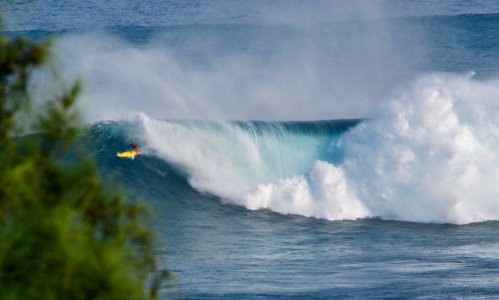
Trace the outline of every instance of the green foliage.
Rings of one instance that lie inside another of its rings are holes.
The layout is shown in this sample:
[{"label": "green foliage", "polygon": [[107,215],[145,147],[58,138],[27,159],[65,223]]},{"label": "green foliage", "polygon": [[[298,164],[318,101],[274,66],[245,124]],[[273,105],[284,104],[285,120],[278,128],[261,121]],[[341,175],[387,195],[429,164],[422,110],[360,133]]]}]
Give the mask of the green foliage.
[{"label": "green foliage", "polygon": [[[27,82],[31,71],[42,64],[48,57],[49,43],[38,44],[23,38],[10,39],[0,36],[0,142],[2,146],[0,156],[0,299],[147,299],[156,298],[159,282],[170,273],[157,271],[153,251],[152,231],[144,224],[145,211],[138,203],[125,201],[121,195],[106,192],[97,176],[94,163],[84,158],[71,162],[62,159],[81,129],[78,120],[78,114],[74,107],[80,88],[78,83],[55,99],[47,102],[42,112],[37,114],[29,111],[31,101],[27,92]],[[32,129],[36,134],[28,135],[20,121],[26,119],[36,120]]]},{"label": "green foliage", "polygon": [[45,61],[48,55],[48,44],[38,44],[23,38],[19,38],[14,40],[10,40],[5,37],[0,37],[0,112],[1,116],[0,121],[0,140],[5,139],[9,134],[16,133],[14,130],[20,130],[16,126],[14,117],[18,114],[26,111],[29,107],[30,102],[26,92],[28,75],[31,70]]}]

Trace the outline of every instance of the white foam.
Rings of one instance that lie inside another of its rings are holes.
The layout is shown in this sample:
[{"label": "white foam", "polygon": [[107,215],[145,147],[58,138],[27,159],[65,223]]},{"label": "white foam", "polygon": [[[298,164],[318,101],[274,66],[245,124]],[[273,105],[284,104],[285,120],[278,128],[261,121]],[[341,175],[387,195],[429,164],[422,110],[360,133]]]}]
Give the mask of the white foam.
[{"label": "white foam", "polygon": [[370,215],[364,205],[352,194],[347,185],[346,178],[343,170],[333,165],[323,161],[317,161],[314,166],[308,177],[303,176],[297,176],[286,179],[278,180],[274,182],[259,185],[254,191],[245,196],[245,204],[248,209],[259,209],[263,208],[270,209],[277,212],[288,214],[288,213],[323,218],[332,220],[345,219],[354,219],[366,217]]},{"label": "white foam", "polygon": [[354,186],[358,196],[375,216],[411,221],[465,223],[499,218],[499,205],[495,203],[499,195],[499,190],[494,184],[499,178],[495,166],[499,161],[495,153],[498,145],[497,116],[499,109],[499,90],[496,82],[477,82],[465,76],[434,74],[421,79],[410,89],[384,107],[380,113],[372,119],[343,137],[342,143],[347,156],[343,165],[352,186]]},{"label": "white foam", "polygon": [[499,86],[497,81],[487,82],[477,82],[465,76],[434,74],[422,78],[411,88],[383,107],[379,113],[344,135],[337,146],[345,152],[345,159],[338,167],[319,161],[307,177],[300,176],[261,185],[247,196],[247,206],[252,209],[267,208],[280,212],[301,214],[330,219],[349,219],[369,216],[408,221],[450,223],[458,224],[499,219],[499,188],[496,184],[499,180],[497,149],[499,145],[498,123],[499,103]]}]

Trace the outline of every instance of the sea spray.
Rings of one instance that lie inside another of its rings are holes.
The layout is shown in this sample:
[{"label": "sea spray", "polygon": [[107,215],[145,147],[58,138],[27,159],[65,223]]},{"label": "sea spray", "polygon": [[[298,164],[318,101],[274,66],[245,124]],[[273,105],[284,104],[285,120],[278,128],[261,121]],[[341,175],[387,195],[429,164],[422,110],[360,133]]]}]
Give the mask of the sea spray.
[{"label": "sea spray", "polygon": [[[54,53],[61,76],[70,80],[78,77],[85,83],[81,98],[82,109],[88,121],[126,118],[132,113],[143,112],[154,118],[219,120],[286,120],[290,121],[363,117],[370,114],[392,86],[411,78],[421,56],[419,48],[401,43],[406,25],[397,24],[394,36],[385,33],[391,29],[383,20],[356,21],[354,26],[345,21],[333,23],[315,23],[315,19],[309,24],[242,24],[235,26],[220,24],[158,27],[154,29],[136,28],[101,28],[97,31],[69,32],[58,35],[54,42]],[[136,34],[127,37],[130,30]]]}]

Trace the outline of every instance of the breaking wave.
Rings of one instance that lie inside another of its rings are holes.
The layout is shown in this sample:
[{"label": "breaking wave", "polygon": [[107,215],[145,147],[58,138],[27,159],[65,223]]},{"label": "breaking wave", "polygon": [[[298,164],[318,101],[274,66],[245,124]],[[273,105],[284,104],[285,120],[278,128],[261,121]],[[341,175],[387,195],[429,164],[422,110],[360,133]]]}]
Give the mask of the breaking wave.
[{"label": "breaking wave", "polygon": [[332,220],[367,218],[372,217],[419,222],[454,223],[459,224],[499,219],[499,189],[496,184],[499,179],[497,148],[499,143],[498,115],[499,111],[499,85],[497,81],[475,81],[468,75],[430,74],[417,80],[412,87],[400,92],[371,118],[361,121],[278,122],[229,122],[165,121],[154,119],[142,114],[136,118],[143,132],[144,142],[153,154],[173,165],[185,176],[192,187],[200,191],[218,196],[224,200],[251,209],[269,209],[280,213],[295,214]]}]

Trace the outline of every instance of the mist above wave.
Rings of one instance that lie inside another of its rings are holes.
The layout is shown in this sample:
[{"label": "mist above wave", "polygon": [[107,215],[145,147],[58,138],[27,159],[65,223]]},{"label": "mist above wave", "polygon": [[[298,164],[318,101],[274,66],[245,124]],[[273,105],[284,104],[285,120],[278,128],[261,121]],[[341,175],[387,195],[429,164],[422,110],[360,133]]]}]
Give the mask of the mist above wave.
[{"label": "mist above wave", "polygon": [[[399,36],[406,36],[400,29],[395,36],[390,35],[391,30],[382,20],[371,23],[351,23],[300,25],[248,25],[234,26],[216,25],[169,27],[163,28],[145,40],[138,43],[131,42],[115,34],[101,32],[69,33],[57,37],[55,51],[61,75],[67,79],[81,78],[84,84],[81,100],[82,108],[88,121],[122,118],[137,112],[143,112],[155,118],[225,120],[308,120],[364,117],[370,114],[393,86],[409,78],[419,56],[418,47],[404,46]],[[124,35],[135,34],[136,28],[123,28]],[[411,54],[411,61],[405,58]]]}]

